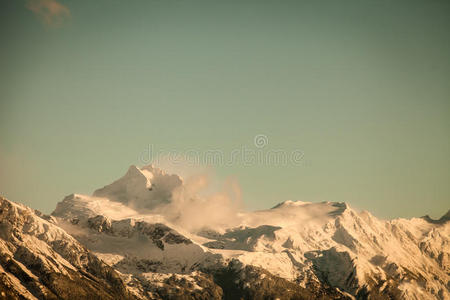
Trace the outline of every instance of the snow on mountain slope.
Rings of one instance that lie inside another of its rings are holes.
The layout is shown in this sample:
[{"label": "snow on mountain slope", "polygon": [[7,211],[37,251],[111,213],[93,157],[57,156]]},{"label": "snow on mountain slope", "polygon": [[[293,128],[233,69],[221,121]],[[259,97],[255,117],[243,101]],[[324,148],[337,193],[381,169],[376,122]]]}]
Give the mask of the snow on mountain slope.
[{"label": "snow on mountain slope", "polygon": [[170,175],[150,165],[142,168],[131,166],[125,176],[105,187],[94,192],[93,196],[72,194],[59,203],[49,220],[63,232],[67,232],[96,256],[116,270],[129,292],[141,299],[165,298],[176,293],[179,300],[186,296],[197,299],[276,299],[443,299],[449,299],[450,279],[450,223],[447,216],[435,221],[428,217],[387,221],[378,219],[367,212],[357,212],[346,203],[285,201],[270,209],[251,212],[240,211],[232,207],[226,197],[201,197],[186,185],[187,181],[176,175]]},{"label": "snow on mountain slope", "polygon": [[[388,287],[396,287],[391,293],[398,293],[403,298],[429,299],[434,298],[448,299],[449,279],[448,267],[450,223],[434,224],[422,219],[383,221],[374,217],[367,212],[357,213],[345,203],[311,203],[287,201],[269,210],[247,213],[242,215],[242,228],[235,228],[222,235],[202,234],[216,241],[204,244],[212,248],[247,250],[239,254],[230,254],[246,263],[263,267],[277,275],[294,280],[304,281],[306,274],[311,274],[319,280],[327,282],[331,285],[354,295],[362,295],[368,293],[382,293]],[[225,256],[227,251],[219,250]],[[411,294],[412,285],[416,291]]]},{"label": "snow on mountain slope", "polygon": [[39,216],[31,209],[0,197],[0,285],[1,295],[9,299],[84,299],[91,297],[102,299],[131,299],[123,283],[116,272],[109,266],[105,264],[72,237],[53,223],[53,218],[43,215]]},{"label": "snow on mountain slope", "polygon": [[140,168],[131,165],[127,172],[123,177],[109,185],[95,191],[93,195],[97,197],[104,197],[114,201],[120,202],[130,207],[143,208],[153,208],[161,204],[170,202],[172,196],[172,192],[178,187],[182,185],[182,178],[176,175],[170,175],[161,170],[150,165]]},{"label": "snow on mountain slope", "polygon": [[[197,272],[196,266],[201,262],[203,266],[216,265],[220,257],[212,253],[205,251],[206,248],[196,243],[164,224],[170,224],[163,216],[155,214],[142,214],[120,203],[104,198],[73,194],[67,197],[60,203],[52,214],[60,227],[69,232],[80,242],[91,250],[98,257],[108,264],[116,269],[130,291],[140,298],[150,299],[165,298],[169,290],[177,288],[174,284],[192,294],[198,294],[199,299],[221,299],[222,290],[201,272]],[[192,282],[196,284],[185,286],[185,282]]]}]

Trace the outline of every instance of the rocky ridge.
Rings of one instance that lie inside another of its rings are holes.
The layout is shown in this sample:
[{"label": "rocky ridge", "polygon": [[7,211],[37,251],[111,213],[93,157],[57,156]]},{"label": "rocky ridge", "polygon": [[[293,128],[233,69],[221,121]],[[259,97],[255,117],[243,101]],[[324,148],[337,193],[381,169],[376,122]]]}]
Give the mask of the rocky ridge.
[{"label": "rocky ridge", "polygon": [[[101,299],[109,299],[107,295],[121,299],[381,299],[449,299],[450,281],[450,223],[447,215],[436,221],[428,217],[408,219],[380,220],[366,211],[358,212],[345,203],[286,201],[270,209],[252,212],[236,211],[234,218],[238,223],[225,227],[206,223],[200,228],[188,228],[175,217],[164,213],[176,202],[172,197],[181,193],[185,183],[181,177],[167,174],[152,166],[138,168],[132,165],[125,176],[95,192],[93,196],[72,194],[59,203],[52,215],[48,216],[2,198],[1,203],[0,236],[2,288],[18,299],[51,299],[56,298],[69,299],[70,282],[82,283],[78,295],[93,295]],[[202,201],[197,198],[186,198],[182,201]]]}]

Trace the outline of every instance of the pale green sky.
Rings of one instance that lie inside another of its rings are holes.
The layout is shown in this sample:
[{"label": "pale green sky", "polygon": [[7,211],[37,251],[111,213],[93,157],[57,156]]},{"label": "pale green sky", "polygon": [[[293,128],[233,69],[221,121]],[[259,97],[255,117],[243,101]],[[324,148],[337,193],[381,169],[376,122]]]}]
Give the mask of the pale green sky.
[{"label": "pale green sky", "polygon": [[163,0],[120,1],[116,0],[76,1],[60,1],[70,12],[70,17],[58,26],[46,25],[25,6],[26,1],[1,1],[0,120],[0,192],[12,200],[49,212],[66,195],[74,192],[89,193],[121,176],[131,164],[142,164],[140,157],[150,143],[155,149],[186,150],[221,149],[225,154],[244,145],[252,148],[254,135],[264,134],[270,139],[266,149],[301,150],[304,154],[302,164],[285,166],[236,163],[230,166],[216,165],[220,177],[234,176],[241,185],[244,201],[249,209],[267,208],[287,199],[309,201],[345,201],[357,208],[369,210],[379,217],[441,216],[450,208],[450,2],[446,0],[265,1]]}]

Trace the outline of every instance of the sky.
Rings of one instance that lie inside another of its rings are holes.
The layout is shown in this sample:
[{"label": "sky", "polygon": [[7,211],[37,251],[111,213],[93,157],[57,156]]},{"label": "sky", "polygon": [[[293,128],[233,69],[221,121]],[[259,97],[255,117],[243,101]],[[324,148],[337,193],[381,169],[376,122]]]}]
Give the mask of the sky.
[{"label": "sky", "polygon": [[[246,209],[265,209],[285,200],[346,202],[358,209],[365,209],[382,218],[410,217],[428,214],[437,219],[450,208],[450,2],[446,0],[324,0],[320,1],[214,0],[56,1],[52,0],[1,0],[0,5],[0,193],[8,198],[48,213],[67,195],[74,193],[90,193],[122,176],[130,165],[145,165],[156,155],[206,153],[213,151],[223,154],[227,163],[216,161],[209,164],[220,179],[234,178],[240,186]],[[283,163],[268,160],[228,159],[243,149],[253,153],[285,153],[290,159],[293,152],[301,154],[301,158]],[[263,144],[255,144],[255,138],[262,138]]]}]

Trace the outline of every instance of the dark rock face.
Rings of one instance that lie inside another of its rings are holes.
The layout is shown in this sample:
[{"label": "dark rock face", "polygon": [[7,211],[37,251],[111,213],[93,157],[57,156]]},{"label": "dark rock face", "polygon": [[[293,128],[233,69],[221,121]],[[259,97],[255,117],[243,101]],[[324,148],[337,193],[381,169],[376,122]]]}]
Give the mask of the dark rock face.
[{"label": "dark rock face", "polygon": [[[163,224],[159,223],[150,224],[150,223],[144,221],[134,222],[132,219],[116,221],[101,215],[96,216],[87,219],[87,227],[98,233],[103,233],[114,236],[132,237],[135,234],[141,234],[149,238],[156,246],[162,250],[164,250],[164,243],[171,244],[191,244],[192,242],[174,230]],[[72,224],[77,225],[78,223],[74,224],[72,221]]]},{"label": "dark rock face", "polygon": [[223,289],[214,282],[212,276],[200,272],[196,272],[188,278],[174,274],[158,282],[150,282],[145,288],[147,293],[150,297],[150,299],[167,299],[186,300],[190,299],[197,300],[216,300],[223,299]]},{"label": "dark rock face", "polygon": [[215,239],[216,241],[209,242],[202,244],[208,248],[217,249],[222,249],[247,250],[251,250],[257,242],[259,238],[263,236],[268,239],[273,240],[275,236],[274,232],[282,227],[271,226],[269,225],[264,225],[254,228],[245,227],[243,228],[238,228],[228,231],[222,235],[210,230],[208,231],[206,230],[199,233],[201,236],[212,239]]},{"label": "dark rock face", "polygon": [[181,235],[173,232],[170,232],[164,236],[163,240],[165,243],[172,244],[191,244],[192,242],[188,239]]},{"label": "dark rock face", "polygon": [[136,231],[149,237],[153,242],[156,245],[162,250],[164,250],[164,242],[170,244],[191,244],[191,241],[165,225],[160,223],[150,224],[146,222],[137,222],[135,226]]},{"label": "dark rock face", "polygon": [[[322,281],[326,282],[332,286],[343,287],[354,292],[358,291],[359,284],[358,280],[355,276],[355,266],[348,252],[339,252],[334,247],[329,250],[316,252],[314,253],[308,253],[308,255],[314,255],[313,259],[314,269],[318,278]],[[338,272],[344,275],[339,277],[333,275],[333,274]]]},{"label": "dark rock face", "polygon": [[89,218],[88,221],[88,227],[92,229],[99,232],[111,232],[112,228],[111,220],[103,216],[99,215],[98,215],[95,217]]},{"label": "dark rock face", "polygon": [[127,257],[126,255],[126,257],[115,264],[112,266],[116,269],[120,271],[130,266],[135,266],[138,271],[143,272],[157,272],[162,265],[161,261],[145,259],[138,259],[134,257]]},{"label": "dark rock face", "polygon": [[330,287],[325,287],[319,284],[315,285],[312,281],[310,285],[303,287],[296,283],[273,275],[265,270],[254,266],[243,266],[238,260],[232,260],[225,268],[214,270],[208,270],[214,275],[214,281],[224,290],[223,299],[246,299],[250,300],[277,299],[300,299],[351,299],[351,298]]},{"label": "dark rock face", "polygon": [[[0,299],[234,299],[448,299],[449,282],[445,274],[450,274],[448,247],[448,223],[435,223],[422,239],[408,249],[420,251],[415,256],[430,262],[424,272],[418,272],[386,252],[371,252],[364,258],[368,264],[362,264],[360,248],[364,246],[379,247],[382,240],[397,238],[404,244],[415,240],[414,233],[399,222],[385,223],[389,234],[376,236],[365,230],[365,226],[345,204],[333,204],[331,215],[336,216],[335,220],[324,225],[324,232],[335,231],[329,235],[332,245],[321,248],[310,248],[299,256],[297,251],[307,248],[309,241],[299,247],[296,238],[291,238],[292,230],[283,233],[282,227],[266,225],[252,227],[240,226],[220,233],[210,229],[205,229],[197,233],[202,239],[192,236],[192,241],[167,225],[160,223],[150,223],[152,218],[143,218],[115,220],[95,213],[84,215],[69,214],[65,219],[55,216],[48,216],[0,197]],[[417,298],[414,294],[406,294],[404,284],[415,283],[411,290],[418,286],[429,290],[431,296]],[[241,259],[241,253],[248,258],[251,252],[267,255],[257,264],[268,269],[252,266],[253,261]],[[278,267],[283,268],[291,265],[296,272],[286,279],[276,276]],[[277,251],[283,255],[283,260],[273,264],[269,262]],[[439,266],[444,273],[431,273],[429,266]],[[366,240],[355,234],[355,230],[368,236]],[[209,248],[227,250],[223,251],[211,251],[202,247],[200,243]],[[233,250],[231,257],[221,255],[228,250]],[[353,223],[346,223],[345,215],[352,217]],[[420,219],[427,227],[431,225]],[[105,264],[99,257],[105,260],[110,265]],[[73,234],[68,234],[62,227]]]}]

